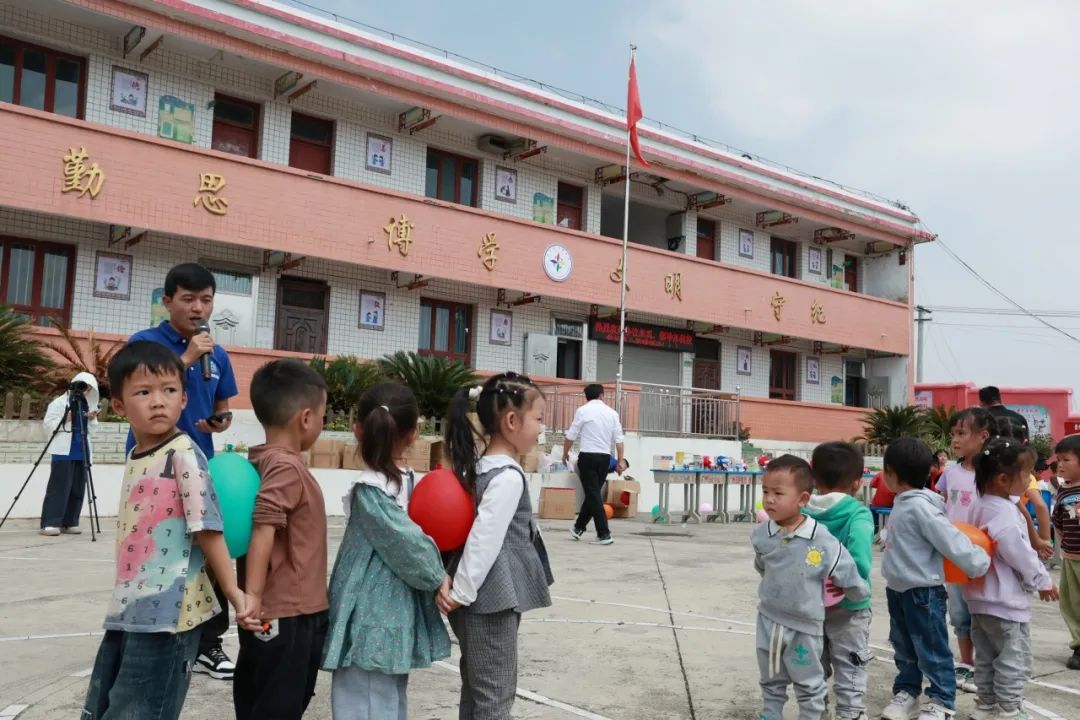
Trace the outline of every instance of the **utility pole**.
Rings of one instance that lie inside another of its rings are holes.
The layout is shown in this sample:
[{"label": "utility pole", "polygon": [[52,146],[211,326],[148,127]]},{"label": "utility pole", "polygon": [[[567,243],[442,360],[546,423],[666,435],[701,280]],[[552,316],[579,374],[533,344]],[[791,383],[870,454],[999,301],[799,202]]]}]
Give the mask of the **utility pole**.
[{"label": "utility pole", "polygon": [[917,315],[915,319],[917,334],[916,380],[920,384],[923,380],[925,331],[925,323],[932,321],[932,311],[918,304],[915,308]]}]

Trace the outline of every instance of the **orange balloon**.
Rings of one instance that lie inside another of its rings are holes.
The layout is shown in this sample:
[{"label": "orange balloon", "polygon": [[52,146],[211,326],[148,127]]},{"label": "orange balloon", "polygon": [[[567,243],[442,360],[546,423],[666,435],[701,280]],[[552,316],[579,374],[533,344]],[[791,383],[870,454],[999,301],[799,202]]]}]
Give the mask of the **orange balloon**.
[{"label": "orange balloon", "polygon": [[604,508],[605,514],[608,519],[612,519],[614,515],[614,509],[612,505],[605,503]]},{"label": "orange balloon", "polygon": [[[985,551],[992,557],[993,553],[993,542],[985,532],[972,524],[960,522],[953,522],[954,526],[964,534],[971,542]],[[971,582],[972,578],[967,577],[962,570],[946,557],[944,563],[944,573],[946,582],[950,584],[965,584]]]}]

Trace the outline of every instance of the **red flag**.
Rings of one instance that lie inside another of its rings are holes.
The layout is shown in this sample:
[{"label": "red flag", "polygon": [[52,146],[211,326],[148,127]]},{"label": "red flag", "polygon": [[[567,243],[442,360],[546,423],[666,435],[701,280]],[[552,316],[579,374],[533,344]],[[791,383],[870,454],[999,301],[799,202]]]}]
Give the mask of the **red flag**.
[{"label": "red flag", "polygon": [[640,150],[637,127],[638,121],[642,119],[643,113],[638,88],[635,61],[632,57],[629,69],[629,78],[627,108],[627,128],[629,132],[630,144],[636,158],[644,167],[650,165],[643,157]]}]

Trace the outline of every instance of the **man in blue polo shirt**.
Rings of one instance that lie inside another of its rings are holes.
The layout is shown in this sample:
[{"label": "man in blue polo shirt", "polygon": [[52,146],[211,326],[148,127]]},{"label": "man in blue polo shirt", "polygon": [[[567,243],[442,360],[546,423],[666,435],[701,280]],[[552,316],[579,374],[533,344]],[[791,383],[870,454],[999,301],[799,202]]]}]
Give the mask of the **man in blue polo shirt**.
[{"label": "man in blue polo shirt", "polygon": [[[128,341],[147,340],[166,345],[180,357],[186,369],[185,384],[187,403],[177,424],[180,429],[187,433],[209,459],[215,454],[212,433],[225,431],[230,427],[232,418],[229,409],[229,399],[239,393],[228,355],[224,348],[214,344],[209,334],[199,332],[199,327],[211,319],[217,283],[209,269],[195,263],[185,263],[171,269],[165,278],[163,302],[171,317],[157,326],[135,333]],[[218,679],[231,679],[236,667],[222,649],[221,637],[228,629],[228,612],[223,612],[202,625],[199,652],[194,670]],[[209,379],[203,376],[200,360],[208,352],[211,358]],[[215,591],[222,609],[229,606],[215,582]],[[134,444],[134,436],[129,432],[127,447],[129,453]]]}]

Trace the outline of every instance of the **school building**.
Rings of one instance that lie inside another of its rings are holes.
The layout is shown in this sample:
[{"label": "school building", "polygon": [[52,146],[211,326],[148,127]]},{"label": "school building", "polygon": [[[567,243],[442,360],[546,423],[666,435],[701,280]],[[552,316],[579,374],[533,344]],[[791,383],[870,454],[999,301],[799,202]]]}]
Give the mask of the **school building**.
[{"label": "school building", "polygon": [[[403,349],[464,361],[481,371],[521,370],[550,385],[616,379],[620,283],[629,284],[625,381],[637,391],[696,401],[711,396],[738,404],[738,417],[756,438],[810,441],[858,436],[864,407],[903,404],[913,398],[912,328],[914,247],[933,238],[908,207],[645,121],[639,129],[649,168],[624,169],[625,123],[621,112],[437,51],[278,3],[243,0],[1,0],[0,22],[0,298],[44,325],[56,314],[78,331],[119,338],[160,320],[164,273],[179,261],[201,261],[219,278],[213,336],[228,347],[241,380],[240,408],[247,406],[247,381],[256,366],[281,353],[377,356]],[[624,187],[632,189],[627,273],[620,268]],[[709,435],[709,423],[696,416],[678,420],[692,433]],[[622,95],[625,77],[612,78],[612,95]]]}]

